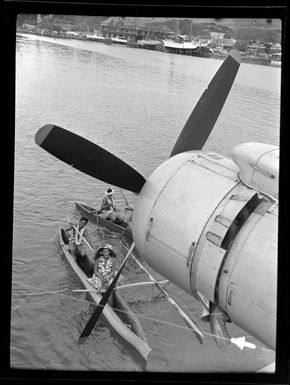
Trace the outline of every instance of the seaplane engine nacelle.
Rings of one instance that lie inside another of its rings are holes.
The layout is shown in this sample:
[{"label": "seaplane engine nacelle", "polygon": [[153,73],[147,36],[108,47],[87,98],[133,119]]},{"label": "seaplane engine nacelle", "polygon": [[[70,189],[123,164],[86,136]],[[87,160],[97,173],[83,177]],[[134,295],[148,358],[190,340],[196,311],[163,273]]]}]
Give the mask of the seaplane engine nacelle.
[{"label": "seaplane engine nacelle", "polygon": [[212,152],[198,151],[187,151],[172,157],[157,168],[143,186],[135,205],[132,227],[134,239],[139,252],[152,268],[187,292],[205,303],[218,305],[227,318],[274,349],[275,345],[276,303],[277,205],[274,200],[270,199],[242,183],[239,177],[240,169],[232,160]]}]

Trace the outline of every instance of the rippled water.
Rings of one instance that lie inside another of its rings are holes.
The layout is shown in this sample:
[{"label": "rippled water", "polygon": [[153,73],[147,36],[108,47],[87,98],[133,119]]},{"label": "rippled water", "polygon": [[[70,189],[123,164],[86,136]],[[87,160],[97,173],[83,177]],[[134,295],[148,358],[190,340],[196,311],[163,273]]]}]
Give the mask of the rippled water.
[{"label": "rippled water", "polygon": [[[99,206],[105,184],[81,173],[57,160],[34,143],[34,136],[39,127],[48,123],[59,125],[94,142],[112,152],[147,177],[168,156],[190,112],[221,63],[217,60],[191,57],[91,42],[47,38],[29,35],[17,38],[16,55],[16,108],[13,267],[11,326],[11,364],[13,368],[70,370],[141,371],[142,365],[131,349],[127,346],[100,320],[86,344],[78,347],[77,340],[93,309],[86,294],[73,293],[72,289],[81,287],[80,282],[59,252],[56,236],[59,224],[64,225],[67,217],[78,218],[73,202],[79,201],[92,206]],[[133,311],[138,314],[153,351],[147,365],[147,371],[216,372],[241,371],[254,371],[274,361],[274,354],[250,336],[246,336],[248,340],[257,344],[257,350],[240,351],[234,344],[221,354],[209,334],[208,324],[198,321],[206,336],[204,345],[200,345],[172,307],[152,287],[128,292],[127,299]],[[280,68],[262,66],[242,63],[225,106],[205,147],[229,156],[234,145],[248,140],[279,144],[280,96]],[[196,301],[172,284],[167,289],[188,314],[199,319],[202,309]],[[117,236],[102,229],[95,231],[93,241],[96,245],[102,238],[110,241],[119,253],[125,253]],[[126,270],[132,279],[140,277],[131,263]],[[245,332],[230,324],[231,336],[242,336]],[[129,202],[134,203],[134,194],[124,192]],[[117,188],[117,202],[123,203],[122,196]]]}]

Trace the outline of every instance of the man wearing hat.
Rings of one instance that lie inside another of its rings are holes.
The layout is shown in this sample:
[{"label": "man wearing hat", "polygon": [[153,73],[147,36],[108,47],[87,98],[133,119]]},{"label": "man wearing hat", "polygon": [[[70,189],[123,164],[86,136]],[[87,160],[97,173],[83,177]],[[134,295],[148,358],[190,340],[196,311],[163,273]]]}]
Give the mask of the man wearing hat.
[{"label": "man wearing hat", "polygon": [[102,199],[101,209],[105,216],[105,218],[110,220],[113,222],[118,223],[122,222],[122,218],[118,212],[114,196],[114,190],[111,188],[109,188],[105,190],[105,194],[103,200]]}]

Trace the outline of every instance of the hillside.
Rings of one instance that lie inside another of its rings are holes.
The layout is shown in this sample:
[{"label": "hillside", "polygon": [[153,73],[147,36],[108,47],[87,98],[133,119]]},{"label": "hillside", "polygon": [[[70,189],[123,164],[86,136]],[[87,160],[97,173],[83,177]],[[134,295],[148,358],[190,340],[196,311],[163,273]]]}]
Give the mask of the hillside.
[{"label": "hillside", "polygon": [[197,23],[214,23],[218,25],[222,25],[230,28],[234,31],[241,29],[246,29],[277,30],[281,30],[281,20],[277,19],[260,19],[238,18],[232,19],[234,18],[216,19],[206,19],[203,18],[199,19],[191,19]]},{"label": "hillside", "polygon": [[[213,19],[197,18],[191,19],[179,18],[162,18],[142,17],[138,18],[130,17],[116,17],[57,15],[42,15],[41,27],[46,29],[65,30],[69,29],[82,32],[92,32],[96,29],[99,29],[102,22],[109,23],[115,25],[119,23],[123,25],[129,25],[141,28],[148,27],[152,29],[166,30],[174,33],[199,37],[204,38],[209,38],[211,32],[217,32],[223,34],[227,38],[233,38],[238,41],[244,43],[253,41],[281,43],[281,21],[277,19],[265,20],[267,19]],[[18,25],[25,23],[31,23],[36,24],[36,15],[22,15],[18,16]]]}]

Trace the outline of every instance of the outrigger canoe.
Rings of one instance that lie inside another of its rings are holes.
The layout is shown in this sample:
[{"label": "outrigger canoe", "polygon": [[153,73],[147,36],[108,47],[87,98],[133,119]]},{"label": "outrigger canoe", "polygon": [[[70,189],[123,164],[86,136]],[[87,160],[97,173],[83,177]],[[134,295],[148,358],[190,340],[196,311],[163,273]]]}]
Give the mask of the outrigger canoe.
[{"label": "outrigger canoe", "polygon": [[[125,236],[125,239],[121,239],[122,243],[127,250],[129,249],[128,244],[132,243],[133,239],[131,230],[126,222],[119,224],[110,221],[99,215],[96,209],[90,207],[80,203],[75,202],[76,207],[80,214],[86,217],[90,221],[95,224],[100,224],[111,231],[115,232],[120,233]],[[203,335],[196,323],[191,320],[170,296],[151,275],[146,269],[138,260],[139,255],[137,250],[135,247],[132,255],[135,260],[137,265],[147,274],[151,282],[154,282],[158,289],[164,294],[167,299],[179,314],[183,318],[185,322],[193,331],[199,343],[201,344],[203,343],[201,338]]]},{"label": "outrigger canoe", "polygon": [[79,212],[84,216],[88,218],[88,220],[95,224],[99,224],[105,227],[109,230],[113,232],[120,233],[126,237],[131,243],[132,241],[132,232],[128,225],[128,223],[124,222],[122,222],[119,224],[113,222],[106,219],[100,215],[98,211],[94,208],[88,206],[77,202],[75,202],[76,207]]},{"label": "outrigger canoe", "polygon": [[[119,290],[114,290],[112,299],[113,303],[113,308],[108,302],[104,308],[102,314],[109,324],[115,331],[120,336],[136,350],[146,361],[151,349],[149,345],[144,332],[137,317],[131,312],[129,307],[121,296],[119,286]],[[102,295],[92,291],[95,288],[87,281],[87,277],[86,275],[76,262],[70,251],[66,249],[62,233],[64,229],[60,228],[59,233],[59,241],[64,255],[88,292],[92,299],[97,304],[101,301]],[[120,316],[116,313],[121,309]]]}]

